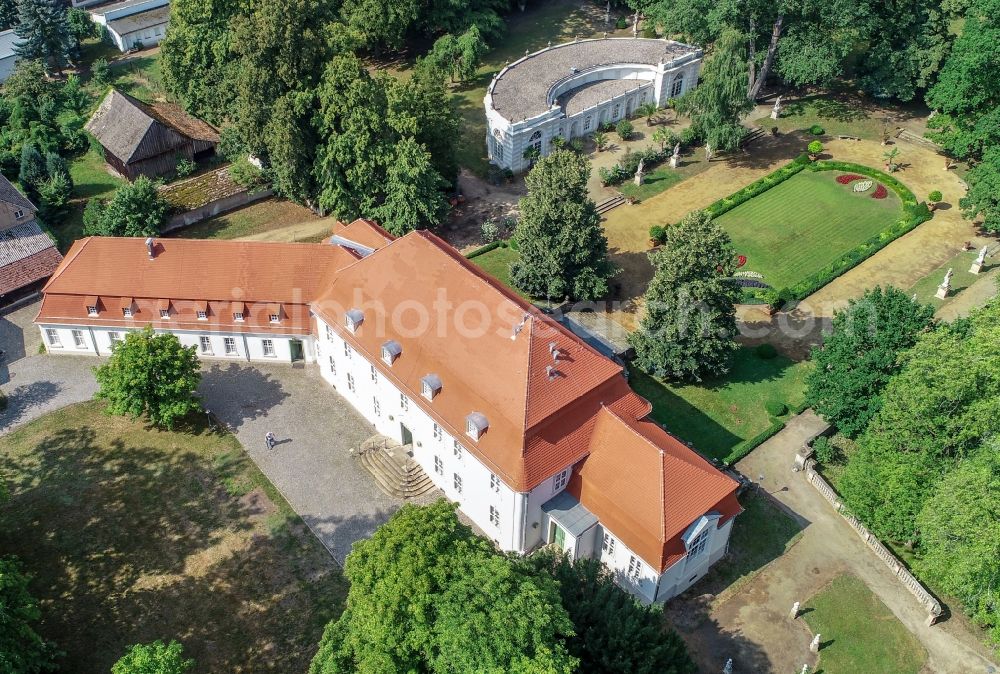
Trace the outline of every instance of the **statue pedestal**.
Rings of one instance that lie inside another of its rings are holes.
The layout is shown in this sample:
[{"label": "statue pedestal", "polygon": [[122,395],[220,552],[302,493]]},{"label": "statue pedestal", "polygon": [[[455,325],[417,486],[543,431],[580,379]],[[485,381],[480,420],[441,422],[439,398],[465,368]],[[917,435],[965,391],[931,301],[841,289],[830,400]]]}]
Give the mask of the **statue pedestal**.
[{"label": "statue pedestal", "polygon": [[778,109],[772,109],[771,113],[770,114],[770,118],[773,120],[778,120],[780,116],[780,112],[782,112]]},{"label": "statue pedestal", "polygon": [[976,275],[980,273],[985,263],[975,260],[969,270],[969,273]]},{"label": "statue pedestal", "polygon": [[644,173],[636,173],[634,177],[634,184],[638,186],[641,186],[644,182]]},{"label": "statue pedestal", "polygon": [[950,286],[942,285],[938,287],[935,296],[936,298],[941,300],[946,299],[950,291]]},{"label": "statue pedestal", "polygon": [[678,167],[678,158],[676,155],[672,155],[669,161],[670,168],[675,169],[679,168]]}]

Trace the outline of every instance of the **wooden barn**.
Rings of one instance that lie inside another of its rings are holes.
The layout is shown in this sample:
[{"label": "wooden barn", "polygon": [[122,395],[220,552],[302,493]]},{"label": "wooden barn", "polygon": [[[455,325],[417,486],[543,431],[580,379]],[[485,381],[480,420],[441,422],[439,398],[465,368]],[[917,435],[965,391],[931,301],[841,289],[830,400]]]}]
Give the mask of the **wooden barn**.
[{"label": "wooden barn", "polygon": [[219,131],[207,123],[187,114],[177,105],[166,103],[146,104],[113,88],[106,96],[85,127],[103,147],[105,160],[119,174],[131,181],[142,175],[152,178],[172,173],[181,158],[196,162],[213,155],[219,139]]}]

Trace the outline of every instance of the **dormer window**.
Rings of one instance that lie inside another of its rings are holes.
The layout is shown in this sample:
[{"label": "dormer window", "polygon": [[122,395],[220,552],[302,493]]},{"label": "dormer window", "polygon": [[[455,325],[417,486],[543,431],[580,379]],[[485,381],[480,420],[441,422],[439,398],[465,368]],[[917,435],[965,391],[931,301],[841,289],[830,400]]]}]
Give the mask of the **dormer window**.
[{"label": "dormer window", "polygon": [[392,340],[389,340],[382,345],[381,352],[381,358],[386,364],[391,366],[396,358],[398,358],[401,353],[402,349],[400,344]]},{"label": "dormer window", "polygon": [[434,396],[441,391],[442,386],[440,378],[435,374],[428,374],[421,379],[421,393],[427,400],[433,400]]},{"label": "dormer window", "polygon": [[246,310],[245,305],[242,301],[234,301],[232,304],[232,314],[234,322],[244,322],[245,310]]},{"label": "dormer window", "polygon": [[233,315],[233,320],[237,322],[240,322],[244,321],[244,316],[243,312],[234,312]]},{"label": "dormer window", "polygon": [[473,412],[466,417],[466,434],[473,439],[478,441],[488,428],[488,421],[484,414],[477,412]]},{"label": "dormer window", "polygon": [[207,320],[208,316],[208,312],[209,306],[207,301],[202,300],[195,303],[196,315],[198,320]]},{"label": "dormer window", "polygon": [[170,317],[170,313],[169,309],[160,309],[159,312],[160,318],[166,319]]},{"label": "dormer window", "polygon": [[198,310],[196,315],[198,320],[207,320],[207,311],[202,310]]},{"label": "dormer window", "polygon": [[24,216],[24,211],[20,209],[14,211],[14,215],[15,219],[22,219]]},{"label": "dormer window", "polygon": [[280,318],[279,314],[269,314],[269,322],[272,323],[278,323],[280,319]]},{"label": "dormer window", "polygon": [[126,298],[122,298],[121,303],[122,313],[125,318],[131,318],[133,315],[133,311],[134,301],[130,296]]},{"label": "dormer window", "polygon": [[269,323],[275,324],[280,323],[282,311],[280,303],[270,303],[266,305],[266,310],[268,317]]},{"label": "dormer window", "polygon": [[124,317],[129,318],[133,316],[133,312],[131,307],[123,307],[122,309],[123,315]]},{"label": "dormer window", "polygon": [[358,309],[351,309],[345,313],[345,327],[353,333],[356,332],[363,322],[364,318],[364,315],[362,311]]},{"label": "dormer window", "polygon": [[97,316],[98,314],[98,310],[96,305],[89,305],[88,304],[87,309],[88,316]]}]

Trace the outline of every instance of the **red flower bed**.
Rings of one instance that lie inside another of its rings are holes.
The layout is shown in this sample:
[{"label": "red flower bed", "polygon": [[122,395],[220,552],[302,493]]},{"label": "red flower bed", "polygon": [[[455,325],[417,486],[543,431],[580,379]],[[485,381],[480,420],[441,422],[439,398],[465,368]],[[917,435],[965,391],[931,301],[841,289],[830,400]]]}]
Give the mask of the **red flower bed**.
[{"label": "red flower bed", "polygon": [[846,185],[856,180],[863,178],[864,176],[859,175],[855,174],[844,174],[836,178],[836,181],[841,184]]},{"label": "red flower bed", "polygon": [[884,185],[880,183],[872,195],[873,198],[878,199],[882,199],[886,198],[887,194],[887,190]]},{"label": "red flower bed", "polygon": [[745,265],[747,261],[747,257],[744,255],[738,255],[737,262],[737,267],[741,267]]}]

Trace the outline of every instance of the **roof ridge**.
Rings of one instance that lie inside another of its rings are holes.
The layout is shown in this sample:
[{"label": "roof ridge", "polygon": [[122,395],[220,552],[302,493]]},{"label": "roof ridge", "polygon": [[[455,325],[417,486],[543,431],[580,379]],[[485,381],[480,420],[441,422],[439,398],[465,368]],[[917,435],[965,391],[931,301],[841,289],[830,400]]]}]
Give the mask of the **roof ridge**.
[{"label": "roof ridge", "polygon": [[[43,287],[42,292],[44,293],[47,289],[65,270],[75,258],[79,256],[86,247],[95,237],[90,236],[75,241],[60,264]],[[77,251],[74,253],[74,248]]]}]

